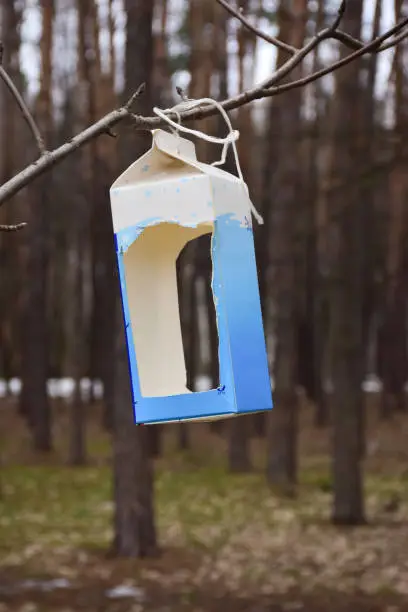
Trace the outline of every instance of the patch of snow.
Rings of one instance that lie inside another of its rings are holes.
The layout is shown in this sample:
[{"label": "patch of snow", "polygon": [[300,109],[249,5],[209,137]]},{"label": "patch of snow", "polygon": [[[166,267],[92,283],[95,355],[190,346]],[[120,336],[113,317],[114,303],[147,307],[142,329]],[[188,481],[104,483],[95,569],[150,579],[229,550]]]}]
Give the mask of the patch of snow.
[{"label": "patch of snow", "polygon": [[12,395],[18,395],[21,393],[22,383],[21,385],[21,380],[17,378],[12,378],[9,382],[8,388]]},{"label": "patch of snow", "polygon": [[24,581],[19,584],[19,590],[39,590],[45,592],[51,592],[55,590],[62,589],[69,589],[72,585],[67,579],[63,578],[56,578],[58,579],[46,580],[37,580],[33,579]]},{"label": "patch of snow", "polygon": [[380,393],[382,390],[383,385],[379,378],[376,375],[372,374],[367,376],[367,377],[363,383],[362,387],[364,392],[367,393]]},{"label": "patch of snow", "polygon": [[210,377],[205,375],[200,375],[202,376],[197,376],[195,379],[195,387],[194,387],[197,392],[202,392],[207,391],[211,389],[211,381]]},{"label": "patch of snow", "polygon": [[139,588],[133,586],[125,585],[120,585],[113,588],[106,592],[106,596],[110,599],[119,599],[130,598],[135,599],[141,601],[145,599],[145,594],[143,590]]},{"label": "patch of snow", "polygon": [[[69,401],[74,395],[76,387],[76,383],[74,379],[70,377],[64,377],[62,378],[50,378],[47,383],[47,392],[49,397],[53,399],[61,398]],[[92,381],[88,377],[80,379],[80,388],[81,398],[86,401],[90,399],[92,391],[95,398],[99,400],[103,399],[104,395],[104,387],[102,381],[98,379]],[[21,392],[22,386],[21,379],[15,377],[7,381],[4,379],[0,378],[0,399],[6,397],[9,393],[13,396],[19,396]],[[382,382],[375,374],[369,374],[362,384],[362,388],[365,393],[374,394],[381,393],[383,387]],[[204,392],[211,389],[211,378],[207,375],[200,375],[195,378],[195,388],[197,392]],[[328,378],[324,382],[324,389],[326,393],[332,394],[334,389],[332,380]],[[403,388],[408,394],[408,381]],[[274,390],[274,380],[271,376],[271,386]]]},{"label": "patch of snow", "polygon": [[75,382],[73,378],[64,377],[57,381],[58,386],[57,397],[66,399],[71,398],[73,394],[75,389]]},{"label": "patch of snow", "polygon": [[98,380],[94,380],[96,381],[93,381],[93,393],[95,398],[98,399],[102,399],[104,395],[104,387],[102,381]]}]

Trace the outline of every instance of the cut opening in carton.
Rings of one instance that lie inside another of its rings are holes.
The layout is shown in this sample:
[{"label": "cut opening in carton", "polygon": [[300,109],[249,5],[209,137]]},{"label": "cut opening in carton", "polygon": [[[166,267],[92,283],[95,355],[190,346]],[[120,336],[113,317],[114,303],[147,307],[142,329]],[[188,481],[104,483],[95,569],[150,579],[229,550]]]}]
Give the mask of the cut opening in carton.
[{"label": "cut opening in carton", "polygon": [[[145,397],[160,397],[190,393],[194,386],[191,380],[191,373],[187,373],[181,327],[176,262],[181,252],[188,243],[202,236],[212,234],[213,224],[209,222],[193,227],[187,227],[172,223],[162,223],[146,228],[124,254],[124,266],[130,322],[134,342],[141,395]],[[207,236],[208,255],[211,259],[210,236]]]},{"label": "cut opening in carton", "polygon": [[186,380],[187,388],[191,391],[204,391],[217,388],[219,383],[218,335],[216,320],[216,312],[212,290],[212,274],[213,270],[211,252],[211,243],[212,235],[206,234],[188,242],[181,251],[177,260],[177,273],[180,319],[186,369]]}]

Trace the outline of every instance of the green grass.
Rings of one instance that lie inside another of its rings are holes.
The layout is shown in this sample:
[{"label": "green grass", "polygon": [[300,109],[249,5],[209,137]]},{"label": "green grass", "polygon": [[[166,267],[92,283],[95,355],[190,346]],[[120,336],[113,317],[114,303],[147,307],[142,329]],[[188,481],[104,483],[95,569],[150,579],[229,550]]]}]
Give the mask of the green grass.
[{"label": "green grass", "polygon": [[74,469],[44,466],[34,467],[11,467],[3,470],[3,498],[0,502],[0,551],[17,551],[36,542],[46,547],[65,544],[80,545],[86,541],[107,541],[107,532],[110,528],[111,512],[108,503],[110,495],[110,474],[107,468],[94,468]]},{"label": "green grass", "polygon": [[[212,461],[209,466],[196,467],[201,461],[182,460],[173,456],[169,465],[163,459],[159,462],[156,481],[156,508],[160,543],[166,550],[183,550],[196,556],[199,569],[193,569],[178,558],[163,570],[164,576],[186,570],[185,602],[192,596],[188,588],[194,577],[200,574],[200,581],[219,579],[232,590],[273,588],[284,591],[294,587],[307,588],[312,576],[317,576],[318,585],[336,589],[342,583],[351,589],[357,587],[360,574],[365,576],[365,589],[376,592],[380,587],[396,593],[403,581],[406,527],[378,526],[345,532],[329,525],[331,503],[330,474],[323,464],[304,469],[300,476],[299,496],[293,499],[281,499],[270,491],[261,472],[244,475],[229,475],[223,462]],[[64,572],[81,578],[83,570],[78,558],[82,551],[107,551],[112,538],[111,470],[107,466],[77,468],[40,466],[7,466],[2,469],[3,497],[0,501],[0,565],[13,566],[26,573],[55,575]],[[401,506],[402,520],[408,516],[408,499],[405,476],[370,475],[367,479],[367,506],[374,517],[381,515],[381,507],[391,494],[398,493],[403,501]],[[143,564],[130,572],[142,580]],[[395,560],[396,574],[387,574],[390,560]]]},{"label": "green grass", "polygon": [[[55,427],[56,450],[49,458],[33,455],[24,424],[12,419],[2,425],[2,432],[13,431],[13,436],[3,436],[2,448],[3,464],[0,470],[0,566],[8,568],[12,576],[63,576],[79,583],[97,579],[118,584],[124,580],[154,582],[181,593],[181,603],[190,610],[198,588],[208,593],[216,581],[232,591],[259,595],[309,589],[362,590],[368,593],[401,594],[406,586],[406,543],[408,536],[408,474],[405,455],[407,428],[398,423],[371,434],[380,440],[380,453],[366,461],[365,488],[369,526],[352,530],[338,529],[330,525],[333,486],[328,455],[327,434],[304,426],[300,448],[301,468],[297,498],[283,499],[267,486],[264,473],[265,457],[265,440],[253,440],[251,453],[256,470],[248,475],[230,475],[226,468],[226,440],[218,436],[210,436],[207,429],[191,428],[192,450],[180,454],[174,429],[165,430],[164,457],[156,462],[155,502],[159,541],[165,552],[159,560],[129,564],[107,558],[103,553],[111,545],[113,516],[110,437],[100,431],[99,418],[93,416],[88,427],[89,467],[72,468],[65,465],[68,454],[66,414],[61,416]],[[396,512],[389,514],[383,510],[395,496],[400,500]]]},{"label": "green grass", "polygon": [[[283,523],[307,523],[327,518],[330,506],[331,479],[327,470],[306,470],[301,473],[300,495],[294,500],[279,500],[267,487],[262,473],[243,475],[229,475],[221,464],[192,470],[190,462],[186,461],[185,466],[174,471],[159,468],[156,481],[157,513],[160,534],[165,541],[215,550],[229,541],[232,536],[250,524],[256,524],[268,529]],[[111,529],[113,507],[111,500],[111,470],[107,467],[68,468],[70,467],[31,466],[7,467],[2,469],[3,497],[0,501],[0,554],[21,550],[36,542],[46,548],[63,545],[81,546],[86,545],[107,546],[112,536]],[[407,500],[406,482],[403,477],[369,476],[366,486],[368,497],[375,498],[379,504],[395,492]]]}]

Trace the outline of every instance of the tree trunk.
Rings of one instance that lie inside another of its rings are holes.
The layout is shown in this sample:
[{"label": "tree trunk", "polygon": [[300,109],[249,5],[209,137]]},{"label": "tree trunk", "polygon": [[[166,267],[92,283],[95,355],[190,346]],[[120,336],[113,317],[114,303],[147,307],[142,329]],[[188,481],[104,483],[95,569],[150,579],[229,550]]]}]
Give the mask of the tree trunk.
[{"label": "tree trunk", "polygon": [[[347,206],[344,206],[344,194],[334,195],[330,203],[339,213],[336,225],[336,249],[334,256],[331,302],[332,372],[334,390],[332,400],[333,432],[333,474],[334,496],[332,519],[337,524],[353,525],[364,523],[364,507],[361,458],[362,416],[363,406],[362,383],[364,368],[364,352],[362,330],[363,300],[363,258],[361,238],[364,234],[361,203],[357,189],[351,185],[348,196]],[[360,121],[359,92],[359,76],[360,66],[358,62],[338,72],[333,122],[337,134],[341,134],[345,125],[349,125],[353,137],[336,141],[336,176],[346,181],[356,161],[361,160],[359,130]],[[344,17],[343,28],[353,36],[360,37],[362,17],[362,3],[349,3]]]},{"label": "tree trunk", "polygon": [[[117,158],[116,143],[93,140],[87,150],[89,169],[89,198],[91,207],[90,220],[90,230],[92,261],[92,285],[93,309],[91,322],[89,371],[92,380],[101,379],[104,388],[103,425],[107,430],[111,430],[113,417],[113,370],[112,365],[115,349],[114,327],[115,315],[114,259],[112,249],[112,223],[108,197],[109,187],[112,181]],[[97,3],[93,0],[78,0],[78,17],[83,21],[82,32],[83,39],[80,51],[79,63],[87,93],[86,124],[93,124],[99,116],[103,116],[116,101],[114,90],[114,83],[116,66],[112,40],[114,32],[111,1],[108,6],[109,48],[110,63],[108,75],[101,73],[101,52],[99,40],[99,24]]]},{"label": "tree trunk", "polygon": [[[118,343],[115,364],[115,387],[113,445],[114,451],[114,489],[115,511],[114,529],[115,533],[113,547],[116,555],[130,557],[143,557],[155,555],[157,551],[154,508],[153,467],[150,455],[148,435],[146,426],[135,426],[130,392],[128,363],[126,353],[123,321],[120,316],[121,309],[118,309],[117,339]],[[153,40],[152,35],[153,3],[142,0],[126,0],[127,27],[125,72],[126,96],[130,96],[142,82],[147,82],[147,91],[139,101],[137,112],[148,114],[151,110],[150,88],[153,60]],[[145,141],[140,135],[136,140],[130,131],[128,138],[125,137],[126,149],[123,164],[132,162],[145,151],[150,144],[150,138]]]},{"label": "tree trunk", "polygon": [[72,337],[69,342],[72,354],[73,377],[76,385],[71,410],[70,437],[69,460],[71,464],[77,466],[86,464],[86,401],[83,400],[81,392],[81,380],[86,371],[87,361],[87,351],[84,345],[85,331],[84,302],[83,298],[84,290],[84,263],[86,238],[88,225],[86,217],[78,209],[74,222],[74,237],[76,237],[76,259],[74,269],[74,281],[73,285],[74,297],[70,314],[73,323],[72,330]]},{"label": "tree trunk", "polygon": [[153,470],[150,452],[147,426],[136,426],[134,423],[129,381],[127,354],[124,337],[122,318],[118,322],[115,387],[115,416],[113,434],[114,497],[115,501],[113,553],[119,556],[137,558],[150,557],[157,554],[157,548],[153,501]]},{"label": "tree trunk", "polygon": [[82,466],[86,464],[86,431],[85,402],[83,402],[81,396],[80,382],[77,378],[76,384],[76,388],[71,409],[71,422],[69,456],[69,463],[74,466]]},{"label": "tree trunk", "polygon": [[[395,77],[395,106],[394,151],[396,161],[391,171],[390,184],[389,220],[386,265],[386,288],[384,320],[381,331],[381,343],[383,388],[381,414],[383,418],[391,415],[394,410],[405,411],[406,407],[405,388],[408,360],[407,333],[408,256],[407,240],[408,232],[408,221],[407,204],[408,184],[405,163],[405,134],[408,116],[407,105],[407,79],[404,63],[406,50],[398,45],[394,55]],[[401,19],[403,0],[395,0],[396,20]]]},{"label": "tree trunk", "polygon": [[[19,342],[15,340],[20,328],[20,296],[23,291],[24,282],[20,274],[10,274],[10,270],[21,270],[21,257],[20,238],[3,234],[0,238],[0,275],[1,281],[0,304],[0,375],[7,381],[16,376],[19,369]],[[0,122],[1,140],[5,145],[0,152],[0,183],[4,183],[14,175],[16,168],[16,161],[21,159],[25,148],[27,133],[14,99],[6,87],[2,87],[0,93]],[[2,62],[9,75],[20,91],[22,91],[23,80],[20,68],[20,59],[22,7],[18,7],[15,3],[4,0],[0,4],[1,27],[1,40],[4,46]],[[1,223],[7,225],[14,223],[13,202],[17,205],[18,197],[7,206],[3,207],[0,213]],[[17,161],[20,168],[21,161]]]},{"label": "tree trunk", "polygon": [[[297,206],[299,198],[299,153],[298,141],[301,125],[301,94],[297,91],[288,93],[285,98],[272,105],[270,117],[270,141],[276,140],[275,131],[279,125],[279,134],[275,152],[277,163],[273,173],[266,172],[266,186],[270,200],[268,216],[270,235],[273,275],[271,279],[271,293],[275,306],[274,325],[275,348],[274,371],[274,408],[269,416],[268,441],[267,480],[272,486],[277,487],[284,493],[292,494],[297,483],[297,420],[298,404],[296,392],[297,374],[297,343],[296,334],[298,318],[297,306],[298,294],[296,248],[296,220],[298,211]],[[296,0],[292,2],[281,0],[279,17],[280,21],[280,36],[298,48],[303,44],[307,19],[307,2],[303,0]],[[278,52],[278,66],[283,62],[282,53]],[[286,17],[288,13],[293,18],[293,22]]]},{"label": "tree trunk", "polygon": [[250,445],[251,415],[240,415],[229,420],[229,440],[228,453],[229,471],[233,473],[244,473],[252,470],[252,466],[250,458]]},{"label": "tree trunk", "polygon": [[[305,250],[306,254],[306,284],[305,309],[307,322],[310,326],[310,340],[312,348],[312,368],[309,392],[309,396],[315,403],[314,422],[316,427],[325,427],[329,421],[328,404],[324,386],[324,355],[327,333],[327,299],[325,287],[325,278],[323,273],[325,257],[319,250],[321,229],[318,223],[319,187],[319,153],[324,143],[323,139],[326,111],[321,83],[317,81],[314,86],[314,104],[316,111],[316,115],[312,125],[312,132],[308,140],[305,155],[307,201],[305,206],[306,228]],[[319,0],[314,27],[314,34],[324,29],[325,6],[325,0]],[[320,48],[317,48],[314,53],[312,67],[313,73],[321,68]],[[306,355],[306,359],[311,358]]]},{"label": "tree trunk", "polygon": [[161,456],[162,452],[162,433],[163,425],[156,424],[148,427],[147,432],[148,442],[149,448],[149,452],[152,458],[157,458]]},{"label": "tree trunk", "polygon": [[[47,326],[47,284],[49,255],[48,244],[50,176],[44,175],[37,180],[32,189],[34,202],[30,209],[28,222],[27,239],[29,243],[28,254],[28,273],[22,343],[22,378],[23,388],[21,396],[21,411],[28,416],[32,427],[34,448],[38,451],[46,452],[52,449],[51,430],[51,414],[47,391],[47,381],[49,370],[49,342]],[[52,0],[41,0],[43,31],[40,50],[41,54],[41,74],[40,89],[37,101],[37,121],[43,135],[47,138],[51,138],[52,114],[52,60],[54,5]]]}]

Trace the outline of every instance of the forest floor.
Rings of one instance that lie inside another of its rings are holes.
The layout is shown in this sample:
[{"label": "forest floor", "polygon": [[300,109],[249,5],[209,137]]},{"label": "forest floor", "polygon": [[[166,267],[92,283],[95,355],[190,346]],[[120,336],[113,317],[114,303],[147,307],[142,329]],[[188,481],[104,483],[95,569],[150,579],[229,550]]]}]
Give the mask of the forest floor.
[{"label": "forest floor", "polygon": [[[182,454],[175,449],[175,427],[167,426],[164,455],[156,465],[157,522],[162,553],[157,559],[137,562],[111,559],[107,553],[112,537],[111,475],[108,437],[101,432],[94,408],[89,411],[88,438],[89,466],[74,469],[66,464],[67,408],[55,406],[55,436],[57,452],[48,457],[33,456],[25,427],[12,405],[0,405],[0,612],[12,611],[29,612],[81,610],[91,612],[202,612],[277,612],[290,611],[325,612],[408,612],[408,417],[399,416],[381,425],[370,417],[365,471],[368,526],[346,530],[330,526],[331,492],[329,457],[330,432],[313,429],[309,410],[302,411],[299,492],[295,499],[280,499],[266,486],[263,471],[265,451],[263,440],[253,439],[254,471],[247,475],[228,475],[225,465],[225,440],[209,434],[207,425],[190,425],[194,449]],[[376,410],[371,399],[369,409],[374,414]]]}]

